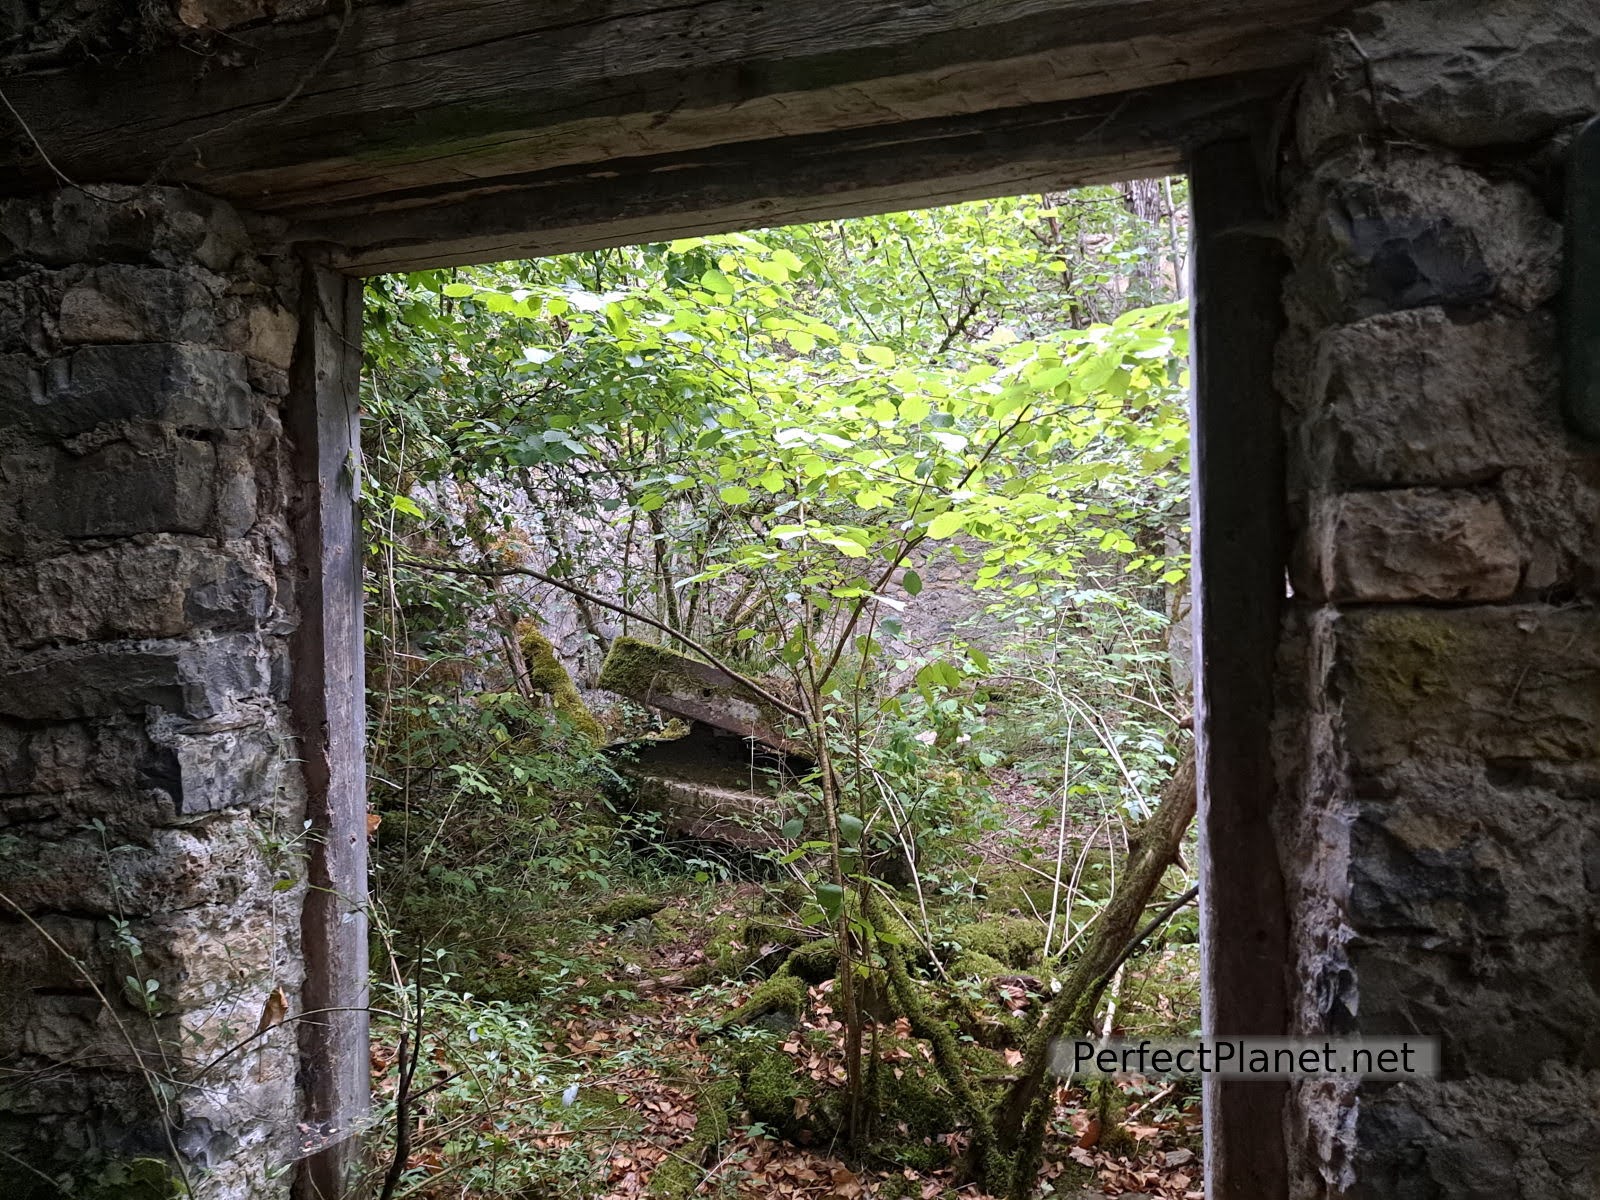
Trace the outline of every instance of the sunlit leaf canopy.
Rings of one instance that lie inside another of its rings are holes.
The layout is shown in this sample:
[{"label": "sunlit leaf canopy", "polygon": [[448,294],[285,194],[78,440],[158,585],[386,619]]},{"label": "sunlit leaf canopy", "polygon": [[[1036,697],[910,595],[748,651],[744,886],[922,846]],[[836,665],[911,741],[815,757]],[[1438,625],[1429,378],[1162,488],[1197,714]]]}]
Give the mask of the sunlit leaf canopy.
[{"label": "sunlit leaf canopy", "polygon": [[[1174,582],[1185,564],[1150,532],[1171,524],[1187,497],[1186,330],[1182,305],[1129,306],[1142,264],[1118,261],[1114,224],[1091,198],[1074,209],[1039,199],[1002,201],[844,223],[725,235],[382,281],[369,332],[369,415],[383,424],[382,449],[408,448],[388,478],[393,508],[414,515],[441,481],[513,479],[533,503],[621,524],[647,522],[661,538],[692,526],[706,535],[705,551],[673,583],[680,590],[757,570],[785,580],[787,600],[822,606],[900,589],[883,567],[912,568],[938,546],[979,559],[974,584],[1028,596],[1044,582],[1069,578],[1087,558]],[[1098,275],[1084,271],[1083,228],[1097,238]],[[1040,235],[1076,220],[1078,240]]]}]

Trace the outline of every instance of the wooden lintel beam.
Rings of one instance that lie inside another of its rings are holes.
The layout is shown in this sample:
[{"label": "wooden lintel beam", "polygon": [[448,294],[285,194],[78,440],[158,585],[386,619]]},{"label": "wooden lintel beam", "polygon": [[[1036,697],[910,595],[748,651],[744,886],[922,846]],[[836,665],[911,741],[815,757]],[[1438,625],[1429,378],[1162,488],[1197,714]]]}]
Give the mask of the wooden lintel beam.
[{"label": "wooden lintel beam", "polygon": [[6,96],[33,136],[0,135],[0,190],[51,185],[53,177],[32,146],[36,137],[56,168],[78,181],[182,182],[234,200],[251,209],[288,212],[326,201],[358,201],[419,187],[465,185],[530,171],[1047,103],[1303,63],[1317,30],[1354,0],[714,0],[405,0],[401,3],[333,5],[316,18],[246,27],[203,48],[175,46],[121,63],[15,75],[5,80]]},{"label": "wooden lintel beam", "polygon": [[302,242],[326,243],[331,264],[356,274],[370,274],[545,255],[742,228],[765,227],[1007,194],[1034,193],[1180,171],[1184,147],[1250,127],[1289,83],[1286,72],[1265,72],[1066,103],[902,124],[893,127],[779,139],[514,177],[474,189],[430,187],[369,203],[330,204],[296,214],[295,235]]}]

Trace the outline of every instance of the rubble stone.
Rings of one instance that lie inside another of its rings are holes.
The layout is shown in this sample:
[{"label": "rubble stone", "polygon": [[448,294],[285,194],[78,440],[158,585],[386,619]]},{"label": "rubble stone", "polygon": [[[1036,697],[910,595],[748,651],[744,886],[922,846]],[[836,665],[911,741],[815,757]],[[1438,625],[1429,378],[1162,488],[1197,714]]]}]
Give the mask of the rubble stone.
[{"label": "rubble stone", "polygon": [[[7,915],[0,945],[0,1060],[41,1084],[0,1095],[0,1149],[53,1174],[123,1147],[187,1160],[198,1200],[262,1200],[287,1193],[298,1112],[299,1052],[293,1027],[274,1032],[197,1080],[197,1073],[255,1027],[266,996],[281,986],[293,1012],[303,974],[298,951],[305,857],[292,848],[303,823],[304,793],[285,704],[292,597],[278,585],[289,563],[283,434],[276,412],[295,335],[295,301],[225,205],[180,191],[99,190],[0,203],[0,685],[0,892],[57,938],[58,948]],[[152,1095],[140,1058],[171,1078],[170,1125]]]},{"label": "rubble stone", "polygon": [[1349,494],[1335,499],[1332,536],[1322,548],[1325,559],[1322,582],[1325,595],[1342,602],[1491,601],[1508,599],[1519,589],[1523,554],[1496,498],[1464,490],[1407,489]]}]

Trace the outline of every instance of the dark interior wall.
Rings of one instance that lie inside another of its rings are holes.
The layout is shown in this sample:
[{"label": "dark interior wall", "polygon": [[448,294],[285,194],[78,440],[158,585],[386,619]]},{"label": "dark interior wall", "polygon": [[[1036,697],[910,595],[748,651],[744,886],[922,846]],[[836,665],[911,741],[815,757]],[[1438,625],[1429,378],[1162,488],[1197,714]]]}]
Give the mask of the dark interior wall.
[{"label": "dark interior wall", "polygon": [[[288,520],[292,484],[281,420],[297,329],[294,263],[263,255],[227,206],[178,191],[110,189],[0,202],[0,897],[0,1148],[49,1171],[147,1155],[183,1161],[201,1197],[279,1195],[267,1172],[292,1158],[300,1112],[294,1028],[278,1028],[216,1064],[212,1060],[256,1031],[274,993],[299,1012],[305,799],[287,712],[295,563]],[[0,1162],[0,1195],[24,1195],[37,1180],[9,1157]]]},{"label": "dark interior wall", "polygon": [[1297,963],[1291,996],[1297,1029],[1306,1032],[1440,1035],[1444,1078],[1389,1086],[1297,1085],[1286,1118],[1297,1197],[1591,1197],[1600,1193],[1600,484],[1600,455],[1563,430],[1557,405],[1563,151],[1579,122],[1600,109],[1600,5],[1473,0],[1373,5],[1332,36],[1302,92],[1278,189],[1291,267],[1277,374],[1286,406],[1294,594],[1282,643],[1277,747],[1284,807],[1278,829],[1289,889]]}]

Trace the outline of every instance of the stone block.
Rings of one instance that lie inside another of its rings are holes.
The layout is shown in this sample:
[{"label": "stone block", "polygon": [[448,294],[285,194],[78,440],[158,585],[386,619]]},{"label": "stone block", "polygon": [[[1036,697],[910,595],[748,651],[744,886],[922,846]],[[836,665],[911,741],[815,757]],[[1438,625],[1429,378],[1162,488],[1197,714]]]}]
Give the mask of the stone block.
[{"label": "stone block", "polygon": [[1347,32],[1335,31],[1325,39],[1323,53],[1304,90],[1297,125],[1301,154],[1311,160],[1355,138],[1387,137],[1449,147],[1488,148],[1535,141],[1600,110],[1600,27],[1587,0],[1458,0],[1449,4],[1421,4],[1391,0],[1363,8],[1350,19]]},{"label": "stone block", "polygon": [[64,652],[46,651],[23,657],[0,676],[0,716],[37,721],[67,721],[158,709],[196,719],[209,719],[234,710],[239,704],[267,698],[273,668],[263,641],[249,634],[233,634],[202,642],[149,642]]},{"label": "stone block", "polygon": [[49,480],[23,498],[22,519],[32,532],[68,538],[92,538],[154,533],[211,533],[217,494],[216,450],[210,443],[183,438],[163,438],[150,445],[121,440],[82,456],[55,455]]},{"label": "stone block", "polygon": [[1517,591],[1522,574],[1522,551],[1496,497],[1463,490],[1406,489],[1345,495],[1332,498],[1331,536],[1324,537],[1320,546],[1322,594],[1337,602],[1492,601],[1508,599]]},{"label": "stone block", "polygon": [[1335,626],[1329,688],[1336,699],[1342,723],[1344,753],[1356,775],[1394,781],[1422,763],[1551,760],[1593,764],[1600,755],[1600,608],[1521,605],[1460,609],[1378,607],[1344,612]]},{"label": "stone block", "polygon": [[18,261],[58,267],[102,260],[138,261],[147,259],[170,267],[192,262],[214,271],[224,271],[249,250],[250,238],[231,206],[188,189],[123,187],[102,184],[95,189],[101,200],[78,189],[66,189],[47,196],[0,200],[0,262]]},{"label": "stone block", "polygon": [[44,447],[28,447],[0,454],[0,557],[20,557],[39,539],[40,532],[31,523],[30,514],[33,498],[50,484],[59,452]]},{"label": "stone block", "polygon": [[215,298],[195,276],[165,269],[120,264],[97,267],[82,280],[67,287],[60,300],[56,334],[63,344],[148,342],[153,341],[204,342],[216,337]]},{"label": "stone block", "polygon": [[268,895],[277,876],[264,857],[261,839],[249,814],[235,810],[183,827],[124,831],[107,821],[107,833],[76,827],[37,843],[33,853],[0,860],[0,889],[24,910],[82,913],[119,913],[128,918],[171,914],[205,905],[230,905],[249,895]]},{"label": "stone block", "polygon": [[285,890],[251,903],[208,905],[131,922],[129,931],[144,946],[143,963],[170,1011],[191,1015],[184,1023],[187,1029],[204,1031],[203,1059],[253,1033],[272,990],[281,986],[289,997],[296,994],[301,980],[298,924],[283,921],[283,914],[299,904],[300,893]]},{"label": "stone block", "polygon": [[97,786],[114,789],[162,787],[176,775],[168,753],[153,745],[146,734],[144,717],[139,715],[60,723],[0,721],[0,797],[58,793]]},{"label": "stone block", "polygon": [[1499,939],[1557,937],[1584,927],[1600,898],[1600,880],[1591,879],[1588,858],[1600,843],[1600,818],[1589,801],[1564,798],[1537,787],[1496,785],[1481,768],[1449,766],[1418,770],[1397,784],[1392,799],[1361,803],[1350,826],[1348,920],[1356,932],[1426,936],[1434,948],[1464,950]]},{"label": "stone block", "polygon": [[273,304],[259,304],[251,307],[244,318],[246,331],[242,350],[251,358],[282,371],[287,371],[291,365],[299,329],[298,318],[294,312]]},{"label": "stone block", "polygon": [[1362,1186],[1349,1194],[1408,1200],[1508,1200],[1589,1200],[1600,1177],[1600,1074],[1550,1064],[1526,1082],[1501,1079],[1444,1080],[1362,1088],[1352,1132],[1354,1174]]},{"label": "stone block", "polygon": [[168,343],[86,347],[40,366],[19,355],[0,360],[0,425],[24,423],[56,437],[72,437],[109,422],[144,419],[190,429],[241,429],[249,426],[253,416],[253,399],[243,358],[217,349]]},{"label": "stone block", "polygon": [[1509,468],[1499,476],[1497,487],[1507,518],[1516,531],[1527,561],[1523,587],[1531,592],[1557,591],[1567,594],[1600,595],[1600,456],[1575,451],[1562,460]]},{"label": "stone block", "polygon": [[1558,414],[1555,339],[1548,320],[1499,317],[1461,325],[1436,308],[1376,316],[1327,333],[1322,339],[1298,440],[1313,486],[1330,489],[1456,485],[1490,482],[1509,466],[1544,469],[1569,454]]},{"label": "stone block", "polygon": [[1324,165],[1299,195],[1287,238],[1297,266],[1285,295],[1292,309],[1305,313],[1309,327],[1351,322],[1380,313],[1435,306],[1472,311],[1493,303],[1527,312],[1551,300],[1560,289],[1561,232],[1532,191],[1516,182],[1494,180],[1438,157],[1396,154],[1379,159],[1349,156]]},{"label": "stone block", "polygon": [[287,732],[276,727],[271,710],[250,708],[209,722],[186,722],[164,715],[152,721],[151,732],[154,742],[171,753],[175,770],[171,788],[179,813],[192,814],[215,811],[228,807],[258,807],[275,799],[289,782],[285,779]]},{"label": "stone block", "polygon": [[1535,1077],[1546,1063],[1560,1063],[1588,1070],[1600,1070],[1600,995],[1585,968],[1585,933],[1578,929],[1563,936],[1498,941],[1469,948],[1438,948],[1426,937],[1363,939],[1351,947],[1351,959],[1360,990],[1359,1030],[1368,1035],[1424,1034],[1439,1037],[1444,1078],[1486,1077],[1519,1081]]},{"label": "stone block", "polygon": [[245,556],[243,545],[234,553],[214,549],[211,544],[183,544],[166,541],[146,544],[121,543],[100,549],[71,553],[14,568],[0,568],[0,641],[18,649],[93,640],[174,638],[194,629],[239,630],[254,628],[269,619],[275,587],[270,565]]}]

